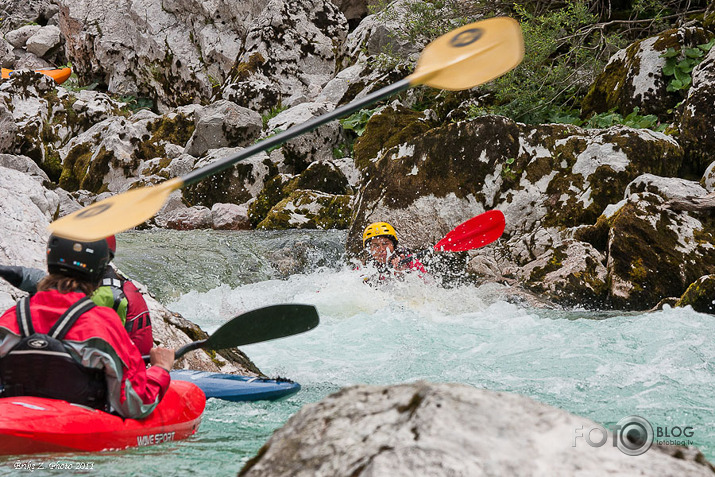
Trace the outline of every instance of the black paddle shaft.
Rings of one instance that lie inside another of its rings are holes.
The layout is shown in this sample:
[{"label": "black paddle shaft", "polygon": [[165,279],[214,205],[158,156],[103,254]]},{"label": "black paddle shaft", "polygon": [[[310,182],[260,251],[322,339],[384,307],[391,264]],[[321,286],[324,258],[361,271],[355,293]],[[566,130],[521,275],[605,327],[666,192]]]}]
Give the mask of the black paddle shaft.
[{"label": "black paddle shaft", "polygon": [[192,171],[181,178],[185,185],[192,184],[221,171],[236,163],[253,155],[284,143],[291,139],[313,130],[322,125],[334,120],[345,116],[409,88],[411,86],[409,80],[404,79],[342,106],[328,113],[311,119],[301,124],[293,126],[285,131],[260,141],[246,148],[235,154],[221,159],[208,165]]},{"label": "black paddle shaft", "polygon": [[[200,348],[217,350],[240,346],[289,336],[305,332],[316,327],[319,323],[319,317],[316,309],[313,305],[293,304],[279,304],[253,310],[242,314],[228,321],[206,339],[187,344],[175,351],[175,359],[179,358],[188,352]],[[149,357],[144,355],[144,360],[148,361]]]}]

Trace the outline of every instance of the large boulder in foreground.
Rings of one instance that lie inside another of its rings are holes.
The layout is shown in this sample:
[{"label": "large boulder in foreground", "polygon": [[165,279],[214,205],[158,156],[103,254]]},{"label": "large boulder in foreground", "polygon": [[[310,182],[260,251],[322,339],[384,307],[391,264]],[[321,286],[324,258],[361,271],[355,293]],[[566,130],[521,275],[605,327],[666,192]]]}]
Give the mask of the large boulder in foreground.
[{"label": "large boulder in foreground", "polygon": [[384,387],[360,386],[346,388],[316,403],[305,406],[268,440],[255,457],[247,462],[238,476],[417,476],[557,476],[591,475],[630,476],[638,475],[661,476],[714,476],[709,464],[680,460],[652,448],[638,457],[626,455],[611,444],[613,436],[608,436],[608,445],[590,447],[584,439],[574,439],[580,429],[585,432],[596,426],[594,422],[519,395],[476,389],[468,385],[417,383]]}]

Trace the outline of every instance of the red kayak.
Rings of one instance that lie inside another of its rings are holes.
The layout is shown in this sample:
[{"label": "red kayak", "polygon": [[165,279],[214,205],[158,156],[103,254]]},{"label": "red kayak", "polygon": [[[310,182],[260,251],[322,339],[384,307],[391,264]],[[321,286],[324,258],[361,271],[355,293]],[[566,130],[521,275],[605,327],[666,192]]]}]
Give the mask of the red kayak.
[{"label": "red kayak", "polygon": [[61,452],[115,450],[130,447],[155,445],[165,442],[185,439],[197,432],[206,401],[204,393],[192,383],[173,380],[167,393],[149,417],[141,420],[129,419],[59,400],[33,397],[16,397],[0,398],[0,455],[12,455]]}]

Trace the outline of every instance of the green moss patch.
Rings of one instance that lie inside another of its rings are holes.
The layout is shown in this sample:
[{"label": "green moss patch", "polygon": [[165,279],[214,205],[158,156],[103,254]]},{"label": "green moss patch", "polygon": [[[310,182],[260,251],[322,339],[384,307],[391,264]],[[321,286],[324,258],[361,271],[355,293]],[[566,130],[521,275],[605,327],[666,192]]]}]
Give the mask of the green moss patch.
[{"label": "green moss patch", "polygon": [[426,132],[430,127],[421,120],[423,114],[399,106],[397,110],[390,108],[383,109],[380,113],[373,116],[368,122],[364,133],[356,142],[354,146],[355,165],[362,170],[368,169],[372,159],[376,158],[380,150],[387,150],[404,142],[410,141]]},{"label": "green moss patch", "polygon": [[691,306],[696,311],[704,313],[715,314],[715,304],[713,303],[715,295],[715,275],[708,275],[700,278],[691,284],[675,304],[677,307]]},{"label": "green moss patch", "polygon": [[346,195],[332,195],[303,190],[296,190],[288,197],[284,199],[271,209],[266,218],[260,222],[257,228],[278,230],[291,228],[308,229],[345,229],[350,225],[351,210],[350,205],[351,197]]}]

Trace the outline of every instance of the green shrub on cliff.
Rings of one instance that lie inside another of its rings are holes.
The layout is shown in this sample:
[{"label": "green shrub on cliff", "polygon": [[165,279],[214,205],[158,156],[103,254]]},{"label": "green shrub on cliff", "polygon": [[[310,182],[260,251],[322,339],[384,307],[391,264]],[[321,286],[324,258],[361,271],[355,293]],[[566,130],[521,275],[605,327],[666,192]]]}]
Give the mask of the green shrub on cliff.
[{"label": "green shrub on cliff", "polygon": [[520,6],[515,6],[515,13],[521,24],[524,36],[526,55],[520,66],[485,87],[493,92],[494,101],[489,110],[521,122],[532,123],[552,122],[554,118],[580,106],[580,100],[597,74],[602,70],[611,52],[616,51],[623,43],[616,33],[607,33],[588,29],[598,20],[597,16],[590,12],[585,2],[569,2],[566,7],[536,16]]}]

